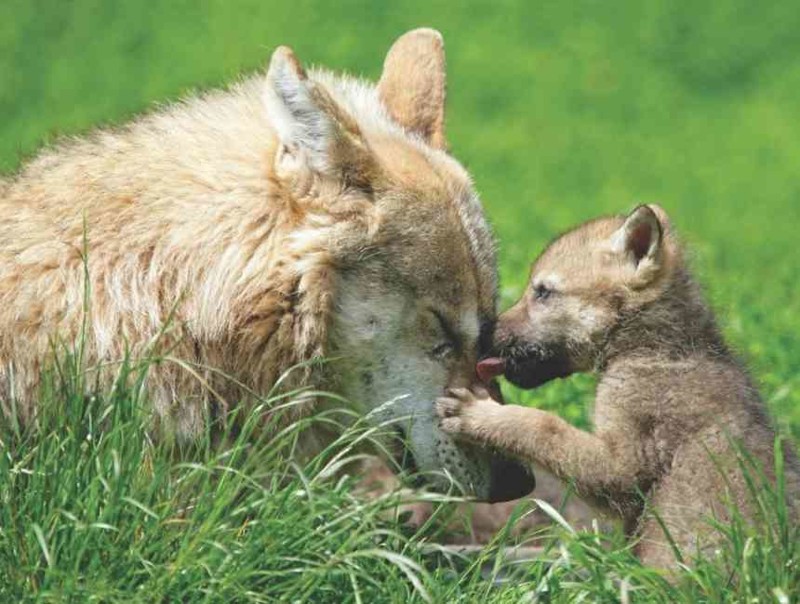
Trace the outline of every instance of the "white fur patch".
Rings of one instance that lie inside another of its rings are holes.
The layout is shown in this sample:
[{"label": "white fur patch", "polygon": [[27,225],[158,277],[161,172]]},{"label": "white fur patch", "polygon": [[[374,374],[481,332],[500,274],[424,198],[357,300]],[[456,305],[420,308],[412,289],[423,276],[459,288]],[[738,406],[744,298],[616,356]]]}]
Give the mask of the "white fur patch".
[{"label": "white fur patch", "polygon": [[627,232],[624,226],[614,232],[609,241],[611,251],[617,253],[624,253],[626,250],[626,246]]},{"label": "white fur patch", "polygon": [[480,326],[477,309],[475,308],[469,308],[462,312],[460,322],[461,332],[467,341],[476,341],[480,334]]},{"label": "white fur patch", "polygon": [[551,272],[551,273],[540,274],[535,277],[533,283],[534,287],[539,286],[543,286],[554,291],[557,291],[563,287],[564,281],[560,275]]},{"label": "white fur patch", "polygon": [[578,311],[578,318],[580,322],[587,331],[592,332],[599,327],[599,318],[596,309],[590,306],[585,306]]},{"label": "white fur patch", "polygon": [[[472,455],[439,428],[439,420],[435,412],[435,399],[443,394],[448,385],[448,373],[442,365],[429,355],[429,345],[415,328],[417,314],[430,312],[415,299],[390,291],[382,291],[375,282],[360,282],[356,276],[340,284],[337,312],[334,318],[335,339],[340,348],[335,352],[340,359],[343,393],[348,399],[362,406],[374,423],[395,422],[404,430],[417,466],[421,472],[439,475],[439,486],[447,488],[447,480],[442,476],[447,473],[460,485],[479,497],[487,497],[490,483],[488,456]],[[472,309],[462,315],[461,326],[465,332],[477,336],[478,324],[477,310]]]},{"label": "white fur patch", "polygon": [[302,79],[287,59],[281,56],[275,56],[270,66],[263,98],[273,126],[282,144],[296,155],[286,160],[305,158],[312,169],[322,172],[329,167],[329,148],[334,126],[330,118],[316,106],[311,97],[308,80]]}]

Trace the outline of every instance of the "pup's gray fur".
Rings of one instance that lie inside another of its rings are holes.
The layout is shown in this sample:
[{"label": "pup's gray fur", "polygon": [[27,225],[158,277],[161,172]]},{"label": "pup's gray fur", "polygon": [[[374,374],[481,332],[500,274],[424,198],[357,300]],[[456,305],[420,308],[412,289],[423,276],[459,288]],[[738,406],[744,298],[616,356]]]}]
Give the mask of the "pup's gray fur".
[{"label": "pup's gray fur", "polygon": [[[534,263],[529,287],[520,301],[499,318],[495,340],[497,353],[506,358],[506,377],[522,387],[534,387],[550,379],[579,371],[597,371],[599,376],[594,413],[594,433],[578,430],[550,412],[516,406],[501,406],[485,396],[460,389],[438,402],[444,430],[542,465],[566,481],[573,481],[581,497],[622,517],[628,535],[639,538],[635,551],[645,563],[661,567],[673,566],[676,559],[652,510],[656,510],[685,557],[714,546],[719,536],[712,531],[707,519],[729,520],[731,504],[748,519],[754,515],[752,500],[737,459],[739,446],[761,464],[767,477],[774,481],[774,433],[764,405],[746,371],[725,344],[712,313],[685,264],[682,250],[661,207],[640,205],[629,217],[602,218],[585,224],[555,240]],[[800,493],[800,470],[795,454],[784,448],[787,499],[793,508]]]}]

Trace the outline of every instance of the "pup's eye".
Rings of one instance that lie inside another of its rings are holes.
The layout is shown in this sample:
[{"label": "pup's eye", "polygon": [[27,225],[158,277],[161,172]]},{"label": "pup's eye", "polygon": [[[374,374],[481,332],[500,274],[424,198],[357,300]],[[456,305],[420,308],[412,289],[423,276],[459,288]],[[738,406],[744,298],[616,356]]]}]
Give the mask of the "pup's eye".
[{"label": "pup's eye", "polygon": [[448,342],[442,342],[430,351],[432,356],[439,359],[443,359],[449,356],[453,352],[455,347],[452,343]]},{"label": "pup's eye", "polygon": [[540,283],[534,287],[534,296],[536,300],[543,301],[550,297],[554,292],[553,290],[545,285]]}]

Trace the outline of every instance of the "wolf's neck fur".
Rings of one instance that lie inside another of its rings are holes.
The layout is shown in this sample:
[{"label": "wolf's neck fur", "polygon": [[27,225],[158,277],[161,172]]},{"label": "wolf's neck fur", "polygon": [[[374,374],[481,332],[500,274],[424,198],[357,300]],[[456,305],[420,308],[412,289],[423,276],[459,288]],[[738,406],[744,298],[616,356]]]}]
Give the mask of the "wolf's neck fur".
[{"label": "wolf's neck fur", "polygon": [[671,277],[665,289],[657,299],[634,311],[624,311],[616,327],[611,331],[601,352],[600,367],[605,367],[609,362],[629,357],[641,358],[654,357],[678,360],[698,355],[729,363],[734,360],[725,343],[712,311],[704,300],[699,286],[685,267],[679,267]]}]

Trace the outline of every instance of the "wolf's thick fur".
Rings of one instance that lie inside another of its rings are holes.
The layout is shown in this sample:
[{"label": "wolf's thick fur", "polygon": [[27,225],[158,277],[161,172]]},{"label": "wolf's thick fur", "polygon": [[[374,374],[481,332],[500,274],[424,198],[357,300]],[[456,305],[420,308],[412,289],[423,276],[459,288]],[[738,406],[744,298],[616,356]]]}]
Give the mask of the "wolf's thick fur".
[{"label": "wolf's thick fur", "polygon": [[[766,475],[774,479],[774,434],[762,401],[745,370],[726,347],[713,315],[686,266],[680,246],[662,209],[643,205],[626,218],[603,218],[589,222],[555,240],[534,263],[529,287],[520,301],[499,318],[495,339],[497,350],[506,360],[505,373],[511,381],[528,388],[575,371],[596,370],[599,374],[594,411],[594,433],[578,430],[553,414],[530,408],[500,405],[463,389],[438,402],[444,430],[536,462],[575,485],[580,496],[622,517],[628,534],[640,538],[636,549],[643,562],[667,568],[676,562],[657,519],[646,508],[655,509],[686,557],[715,543],[708,519],[729,519],[728,502],[747,517],[753,513],[753,503],[737,460],[739,446],[761,464]],[[788,448],[784,451],[788,505],[795,506],[800,492],[800,469],[795,456]]]},{"label": "wolf's thick fur", "polygon": [[[42,362],[48,360],[55,337],[74,342],[84,322],[84,235],[86,239],[89,297],[86,359],[90,366],[112,365],[130,351],[136,358],[158,341],[158,350],[169,350],[171,358],[149,369],[148,388],[162,431],[189,438],[202,432],[209,418],[270,391],[279,376],[295,365],[306,364],[287,385],[303,384],[344,393],[380,419],[411,416],[405,428],[420,470],[449,470],[465,488],[485,497],[489,488],[488,459],[457,446],[438,430],[432,401],[448,385],[471,383],[481,328],[494,319],[496,280],[493,242],[468,174],[444,149],[444,48],[438,32],[422,29],[403,35],[390,50],[379,85],[320,71],[305,72],[289,48],[276,49],[267,74],[254,76],[225,91],[211,92],[148,115],[120,129],[100,131],[41,153],[0,189],[0,396],[6,419],[14,412],[23,423],[34,417]],[[339,358],[326,368],[311,362],[324,357]],[[309,401],[298,412],[312,413],[320,401]],[[101,383],[114,373],[101,371]]]}]

